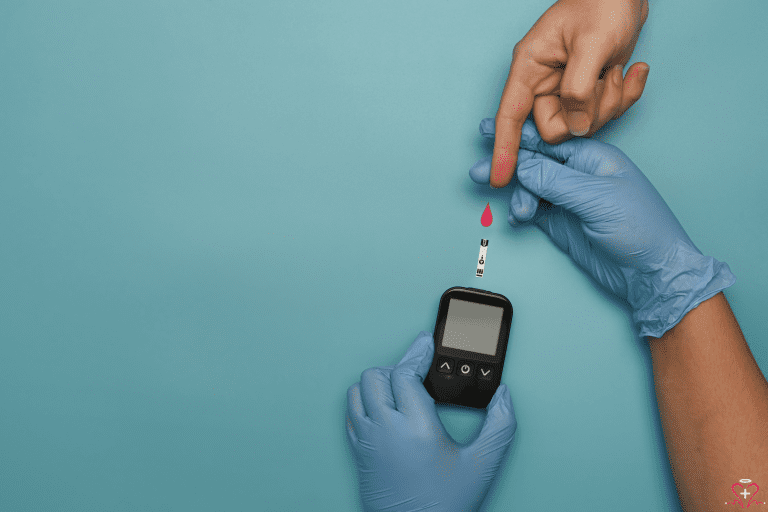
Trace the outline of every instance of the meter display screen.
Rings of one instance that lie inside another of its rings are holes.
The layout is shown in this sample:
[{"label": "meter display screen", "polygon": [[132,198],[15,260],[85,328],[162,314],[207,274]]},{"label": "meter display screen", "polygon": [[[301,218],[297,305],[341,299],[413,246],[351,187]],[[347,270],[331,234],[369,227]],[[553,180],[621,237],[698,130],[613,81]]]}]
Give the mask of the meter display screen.
[{"label": "meter display screen", "polygon": [[496,354],[503,313],[503,308],[451,298],[449,304],[442,341],[442,345],[446,347],[495,356]]}]

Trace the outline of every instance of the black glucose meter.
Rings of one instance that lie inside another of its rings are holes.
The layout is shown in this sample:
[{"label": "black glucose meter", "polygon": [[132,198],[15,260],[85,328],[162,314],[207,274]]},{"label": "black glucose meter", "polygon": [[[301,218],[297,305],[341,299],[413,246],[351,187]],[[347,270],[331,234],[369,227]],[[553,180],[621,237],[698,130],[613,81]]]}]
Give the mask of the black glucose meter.
[{"label": "black glucose meter", "polygon": [[502,295],[474,288],[452,287],[444,292],[440,300],[434,333],[435,353],[430,369],[424,381],[424,386],[436,402],[453,404],[475,408],[486,408],[500,384],[508,341],[513,311],[510,301]]}]

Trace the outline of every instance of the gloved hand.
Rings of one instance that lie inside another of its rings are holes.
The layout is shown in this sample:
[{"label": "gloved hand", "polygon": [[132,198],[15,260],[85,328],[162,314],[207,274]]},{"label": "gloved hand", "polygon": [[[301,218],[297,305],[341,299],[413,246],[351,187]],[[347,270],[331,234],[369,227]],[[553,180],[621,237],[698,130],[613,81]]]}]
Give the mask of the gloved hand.
[{"label": "gloved hand", "polygon": [[486,419],[479,435],[473,442],[463,445],[454,441],[445,429],[437,413],[435,402],[423,385],[434,355],[434,341],[431,333],[422,330],[397,366],[369,368],[362,373],[360,382],[349,387],[346,419],[348,439],[355,455],[363,504],[366,511],[384,510],[388,512],[426,510],[443,511],[476,511],[481,506],[512,441],[516,428],[516,420],[507,385],[500,385],[488,406]]},{"label": "gloved hand", "polygon": [[[627,300],[634,310],[634,320],[642,336],[659,337],[678,323],[688,311],[734,283],[736,279],[726,264],[704,255],[698,250],[654,187],[636,166],[618,148],[595,140],[578,138],[553,146],[542,141],[532,121],[525,121],[520,147],[528,151],[519,153],[517,175],[519,183],[513,192],[509,216],[512,224],[534,220],[545,233],[582,268],[613,293]],[[479,183],[489,183],[490,167],[486,173],[481,160],[470,172],[471,179]],[[486,136],[494,134],[494,119],[484,119],[480,130]],[[531,207],[537,196],[545,200],[537,208]]]}]

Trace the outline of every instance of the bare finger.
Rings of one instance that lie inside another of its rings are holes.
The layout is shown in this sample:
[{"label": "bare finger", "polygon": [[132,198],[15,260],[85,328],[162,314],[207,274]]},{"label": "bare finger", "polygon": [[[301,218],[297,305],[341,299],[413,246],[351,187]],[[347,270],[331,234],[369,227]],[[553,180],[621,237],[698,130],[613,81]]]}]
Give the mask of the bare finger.
[{"label": "bare finger", "polygon": [[640,62],[632,65],[628,70],[624,78],[622,94],[622,102],[620,107],[614,118],[617,119],[637,101],[643,93],[649,72],[649,67],[646,63]]}]

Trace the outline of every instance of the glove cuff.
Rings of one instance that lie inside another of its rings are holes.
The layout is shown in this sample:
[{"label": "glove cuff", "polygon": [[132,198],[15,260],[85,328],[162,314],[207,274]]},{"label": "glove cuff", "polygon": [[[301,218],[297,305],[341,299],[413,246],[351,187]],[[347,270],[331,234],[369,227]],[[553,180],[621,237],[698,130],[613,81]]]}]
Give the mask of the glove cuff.
[{"label": "glove cuff", "polygon": [[634,282],[628,299],[634,310],[633,318],[641,336],[658,338],[673,327],[690,311],[706,300],[734,284],[736,279],[727,264],[702,254],[694,247],[681,243],[674,249],[674,257],[669,264],[660,267],[651,273],[643,274]]}]

